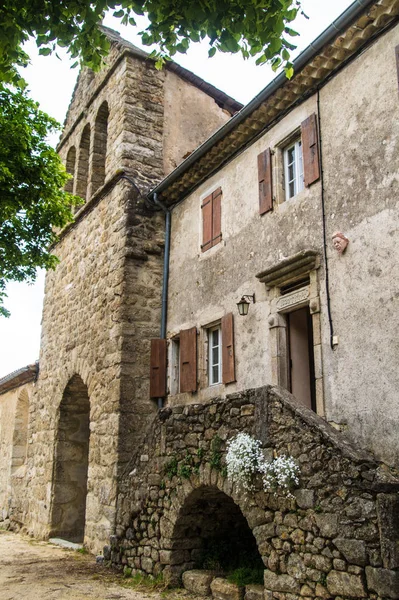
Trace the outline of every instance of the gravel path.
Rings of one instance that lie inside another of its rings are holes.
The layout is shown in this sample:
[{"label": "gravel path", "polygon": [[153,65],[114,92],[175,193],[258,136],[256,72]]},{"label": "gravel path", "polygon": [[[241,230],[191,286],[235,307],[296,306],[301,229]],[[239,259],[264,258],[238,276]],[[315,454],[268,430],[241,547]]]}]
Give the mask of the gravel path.
[{"label": "gravel path", "polygon": [[172,591],[161,594],[157,592],[122,587],[127,581],[105,567],[96,564],[93,555],[83,555],[76,551],[63,549],[45,542],[35,541],[27,537],[5,531],[0,531],[0,600],[160,600],[195,600],[194,596],[178,591]]}]

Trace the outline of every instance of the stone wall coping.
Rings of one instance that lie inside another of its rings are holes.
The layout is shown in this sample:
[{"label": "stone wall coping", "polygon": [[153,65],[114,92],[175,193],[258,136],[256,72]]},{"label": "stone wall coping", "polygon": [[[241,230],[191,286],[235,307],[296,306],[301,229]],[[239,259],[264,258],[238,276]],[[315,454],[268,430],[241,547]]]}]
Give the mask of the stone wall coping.
[{"label": "stone wall coping", "polygon": [[380,492],[388,492],[399,491],[399,475],[382,462],[377,460],[373,454],[354,446],[345,433],[337,430],[321,417],[311,410],[300,404],[290,392],[278,386],[267,385],[262,387],[248,389],[242,392],[236,392],[223,398],[217,397],[205,404],[177,405],[173,407],[166,407],[159,412],[158,419],[163,422],[173,413],[181,413],[185,408],[195,410],[200,406],[205,407],[226,403],[233,400],[243,399],[248,403],[261,404],[266,396],[273,402],[273,397],[289,410],[302,420],[310,427],[317,430],[324,440],[334,446],[339,454],[358,464],[362,464],[375,470],[376,475],[373,481],[368,483],[369,490]]},{"label": "stone wall coping", "polygon": [[34,363],[26,366],[14,371],[0,379],[0,395],[5,393],[32,381],[36,381],[39,370],[39,362],[37,361]]}]

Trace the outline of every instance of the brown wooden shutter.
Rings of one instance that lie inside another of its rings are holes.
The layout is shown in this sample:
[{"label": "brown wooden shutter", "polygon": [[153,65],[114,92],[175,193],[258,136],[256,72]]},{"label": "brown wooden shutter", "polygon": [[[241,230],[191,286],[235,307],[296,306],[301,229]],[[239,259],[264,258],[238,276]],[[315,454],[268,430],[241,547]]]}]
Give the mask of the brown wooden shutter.
[{"label": "brown wooden shutter", "polygon": [[221,207],[222,191],[220,187],[213,192],[212,197],[212,247],[220,242],[222,238],[221,229]]},{"label": "brown wooden shutter", "polygon": [[229,313],[223,317],[221,321],[222,337],[222,380],[224,384],[227,384],[236,381],[235,376],[234,338],[234,329],[233,314]]},{"label": "brown wooden shutter", "polygon": [[316,115],[314,113],[301,123],[302,143],[303,157],[304,179],[305,186],[309,186],[320,178],[319,153],[319,146]]},{"label": "brown wooden shutter", "polygon": [[259,193],[259,212],[261,215],[273,209],[272,184],[272,170],[271,151],[269,147],[268,149],[258,155],[258,171]]},{"label": "brown wooden shutter", "polygon": [[161,398],[166,396],[166,375],[167,353],[167,343],[165,339],[151,339],[151,346],[150,371],[150,398]]},{"label": "brown wooden shutter", "polygon": [[180,392],[195,392],[197,389],[197,331],[195,327],[189,329],[180,331]]},{"label": "brown wooden shutter", "polygon": [[212,193],[203,200],[202,207],[202,217],[203,229],[202,244],[201,248],[203,252],[211,248],[212,244]]}]

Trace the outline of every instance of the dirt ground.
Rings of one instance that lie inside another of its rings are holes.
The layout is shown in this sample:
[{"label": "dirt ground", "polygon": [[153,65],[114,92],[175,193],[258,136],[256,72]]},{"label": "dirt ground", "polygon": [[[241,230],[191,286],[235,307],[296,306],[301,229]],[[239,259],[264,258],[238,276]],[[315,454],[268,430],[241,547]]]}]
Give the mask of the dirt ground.
[{"label": "dirt ground", "polygon": [[64,549],[45,542],[33,540],[26,536],[0,530],[0,600],[90,600],[196,600],[194,596],[182,591],[167,591],[163,593],[125,587],[129,582],[106,567],[95,564],[95,558],[89,554],[84,555],[76,551]]}]

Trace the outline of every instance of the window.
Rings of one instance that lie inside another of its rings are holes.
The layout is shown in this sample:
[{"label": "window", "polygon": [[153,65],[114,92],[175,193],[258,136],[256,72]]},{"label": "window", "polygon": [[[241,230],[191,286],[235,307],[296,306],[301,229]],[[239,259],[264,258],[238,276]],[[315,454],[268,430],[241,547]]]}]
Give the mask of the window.
[{"label": "window", "polygon": [[171,346],[170,350],[171,354],[170,363],[171,366],[170,371],[170,393],[173,395],[180,393],[180,338],[176,337],[171,339]]},{"label": "window", "polygon": [[203,199],[201,208],[202,212],[202,220],[203,230],[201,250],[205,252],[217,244],[222,240],[221,225],[221,207],[222,191],[220,186],[214,192]]},{"label": "window", "polygon": [[285,199],[288,200],[296,195],[304,189],[304,178],[303,163],[302,144],[301,139],[297,139],[287,147],[284,150],[284,162],[285,188]]},{"label": "window", "polygon": [[209,385],[215,385],[222,382],[222,362],[221,327],[219,325],[208,330],[208,350],[209,380]]}]

